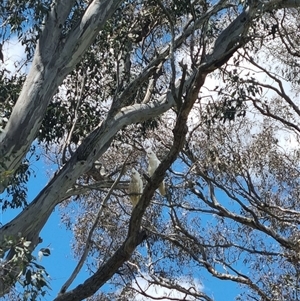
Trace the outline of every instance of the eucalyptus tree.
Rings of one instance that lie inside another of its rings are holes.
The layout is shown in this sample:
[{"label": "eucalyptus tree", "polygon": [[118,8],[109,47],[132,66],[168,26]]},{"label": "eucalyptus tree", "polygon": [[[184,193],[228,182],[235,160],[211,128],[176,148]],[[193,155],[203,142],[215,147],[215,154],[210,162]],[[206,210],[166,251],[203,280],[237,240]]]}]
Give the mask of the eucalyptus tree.
[{"label": "eucalyptus tree", "polygon": [[[3,45],[15,34],[26,47],[26,62],[31,64],[28,74],[9,74],[5,68],[5,52],[1,83],[1,191],[8,193],[12,198],[3,202],[3,209],[22,206],[24,211],[0,229],[2,264],[0,295],[6,295],[19,280],[34,299],[46,284],[41,268],[30,255],[41,241],[40,233],[56,205],[63,209],[65,224],[75,224],[74,252],[78,257],[78,267],[63,286],[55,300],[82,300],[90,296],[92,300],[135,299],[139,296],[153,297],[147,288],[161,286],[179,293],[176,298],[192,300],[214,300],[197,283],[199,268],[220,279],[242,284],[242,299],[259,300],[299,300],[299,231],[298,178],[299,152],[291,147],[283,151],[278,134],[287,133],[297,142],[299,131],[297,102],[285,91],[288,84],[296,90],[299,84],[299,37],[297,25],[299,20],[299,1],[202,1],[120,1],[4,1],[0,4]],[[29,175],[28,154],[35,154],[37,145],[56,161],[59,167],[49,182],[32,201],[26,199],[26,185]],[[132,167],[143,174],[144,188],[138,204],[132,209],[127,191]],[[148,147],[155,149],[161,163],[152,176],[147,175],[145,152]],[[92,275],[74,289],[68,288],[86,261]],[[167,196],[159,196],[156,191],[163,179],[167,187]],[[80,208],[77,217],[71,216],[67,209],[73,202]],[[104,284],[113,284],[114,294],[101,291]],[[49,249],[41,249],[42,254],[49,255]],[[263,73],[269,81],[259,80]]]}]

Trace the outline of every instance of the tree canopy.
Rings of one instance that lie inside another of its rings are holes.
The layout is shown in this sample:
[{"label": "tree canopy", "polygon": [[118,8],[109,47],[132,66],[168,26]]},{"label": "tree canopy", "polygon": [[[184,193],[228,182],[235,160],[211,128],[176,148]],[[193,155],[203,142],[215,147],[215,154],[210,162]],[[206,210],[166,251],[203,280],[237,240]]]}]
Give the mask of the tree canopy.
[{"label": "tree canopy", "polygon": [[[240,1],[154,0],[138,1],[105,0],[35,1],[4,0],[0,4],[0,36],[2,41],[0,75],[0,126],[0,182],[2,211],[23,208],[20,214],[0,228],[1,264],[0,295],[34,301],[46,293],[47,273],[31,253],[38,248],[41,256],[52,256],[48,248],[42,247],[40,233],[55,208],[60,208],[63,222],[74,233],[73,252],[79,264],[62,287],[55,300],[149,300],[159,298],[174,300],[214,300],[213,292],[205,290],[208,275],[220,280],[240,284],[236,300],[292,301],[300,299],[299,167],[300,159],[299,144],[300,130],[299,87],[300,47],[299,14],[300,0]],[[31,174],[29,158],[41,153],[57,165],[57,169],[47,184],[32,201],[27,198],[27,187]],[[5,67],[9,59],[4,49],[11,39],[17,39],[24,47],[24,57],[14,62],[17,70],[12,73]],[[84,264],[91,274],[82,284],[70,289],[71,284]],[[142,194],[132,183],[132,171],[143,180]],[[156,154],[155,168],[148,168],[149,148]],[[153,295],[152,287],[164,288],[166,295]],[[113,286],[113,292],[102,289],[105,284]],[[22,72],[24,64],[30,68],[28,73]],[[23,291],[16,291],[17,282],[21,284]],[[165,193],[158,189],[164,183]],[[76,205],[76,211],[70,211],[71,205]]]}]

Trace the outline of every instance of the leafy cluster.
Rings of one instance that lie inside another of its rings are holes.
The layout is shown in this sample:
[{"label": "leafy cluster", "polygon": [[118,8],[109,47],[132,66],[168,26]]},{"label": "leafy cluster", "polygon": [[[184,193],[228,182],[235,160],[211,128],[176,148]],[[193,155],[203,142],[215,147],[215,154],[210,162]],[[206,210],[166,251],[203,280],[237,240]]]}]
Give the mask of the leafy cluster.
[{"label": "leafy cluster", "polygon": [[[4,255],[3,250],[8,247],[12,248],[9,255],[10,259],[1,262],[1,269],[4,270],[9,269],[9,273],[7,273],[6,278],[1,277],[1,282],[11,282],[16,288],[16,292],[14,293],[18,298],[25,301],[30,300],[37,300],[38,296],[45,296],[47,292],[46,288],[50,289],[48,282],[48,275],[44,267],[36,262],[36,258],[32,256],[30,248],[31,242],[21,238],[17,241],[13,238],[9,239],[6,239],[4,245],[1,246],[0,252],[1,258]],[[25,289],[22,293],[19,293],[17,286],[14,284],[17,276],[18,283]],[[21,269],[22,272],[16,276],[15,273],[17,272],[13,269]]]}]

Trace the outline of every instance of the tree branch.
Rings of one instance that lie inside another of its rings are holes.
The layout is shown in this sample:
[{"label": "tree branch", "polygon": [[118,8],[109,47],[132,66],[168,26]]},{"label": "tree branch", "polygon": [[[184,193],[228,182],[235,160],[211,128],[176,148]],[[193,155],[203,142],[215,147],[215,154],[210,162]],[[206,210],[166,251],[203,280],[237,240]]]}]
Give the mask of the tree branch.
[{"label": "tree branch", "polygon": [[116,187],[119,182],[119,181],[123,175],[126,165],[128,159],[131,154],[129,154],[125,160],[119,175],[118,176],[111,187],[104,199],[101,205],[97,215],[93,224],[92,225],[87,238],[86,241],[84,251],[79,261],[72,274],[62,287],[59,293],[59,295],[64,293],[74,280],[78,274],[84,263],[92,246],[92,236],[101,216],[103,209],[106,205],[113,191]]}]

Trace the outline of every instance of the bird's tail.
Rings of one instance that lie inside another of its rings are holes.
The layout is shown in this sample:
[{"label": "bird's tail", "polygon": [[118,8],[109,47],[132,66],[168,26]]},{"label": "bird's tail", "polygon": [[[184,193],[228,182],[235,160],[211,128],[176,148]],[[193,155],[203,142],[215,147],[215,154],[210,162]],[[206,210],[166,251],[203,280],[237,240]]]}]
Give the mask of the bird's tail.
[{"label": "bird's tail", "polygon": [[159,186],[159,191],[162,196],[165,196],[166,194],[166,190],[165,183],[163,180]]}]

